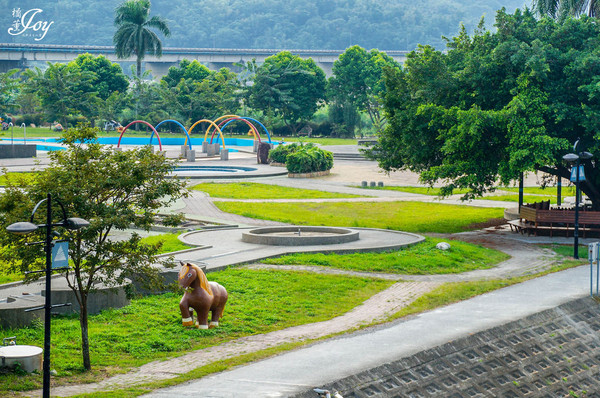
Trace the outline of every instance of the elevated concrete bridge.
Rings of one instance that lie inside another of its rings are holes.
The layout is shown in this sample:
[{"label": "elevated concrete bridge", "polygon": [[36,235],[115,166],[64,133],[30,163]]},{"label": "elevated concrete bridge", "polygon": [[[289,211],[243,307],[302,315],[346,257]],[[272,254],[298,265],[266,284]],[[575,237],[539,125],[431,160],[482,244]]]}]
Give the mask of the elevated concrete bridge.
[{"label": "elevated concrete bridge", "polygon": [[[33,66],[43,65],[47,62],[56,63],[66,63],[76,58],[79,54],[88,53],[96,56],[103,55],[113,62],[117,62],[124,66],[131,63],[135,63],[135,56],[128,59],[117,59],[114,47],[109,46],[56,45],[0,43],[0,73],[13,68],[24,69]],[[285,50],[277,49],[229,49],[207,48],[163,48],[163,57],[146,56],[143,62],[143,70],[150,70],[155,78],[160,78],[166,74],[169,67],[178,65],[181,60],[196,60],[212,70],[217,70],[224,67],[237,71],[234,64],[241,63],[255,59],[260,65],[266,58]],[[332,73],[332,65],[345,50],[287,50],[304,59],[311,58],[323,69],[329,77]],[[408,51],[384,51],[401,64],[405,61]],[[128,67],[123,69],[127,72]]]}]

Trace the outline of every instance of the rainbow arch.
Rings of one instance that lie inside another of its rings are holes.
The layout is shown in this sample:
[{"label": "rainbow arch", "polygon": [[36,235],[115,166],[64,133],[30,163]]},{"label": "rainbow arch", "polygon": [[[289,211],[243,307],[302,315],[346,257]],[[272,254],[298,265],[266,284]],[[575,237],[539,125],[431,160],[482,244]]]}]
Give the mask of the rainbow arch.
[{"label": "rainbow arch", "polygon": [[118,149],[120,146],[121,140],[124,134],[128,128],[134,124],[139,124],[137,123],[143,124],[151,128],[153,132],[150,138],[150,140],[149,144],[151,145],[154,134],[156,134],[159,146],[159,150],[162,151],[162,144],[160,140],[160,137],[158,133],[154,127],[149,123],[145,121],[141,120],[137,120],[132,122],[131,122],[124,127],[123,130],[120,135],[118,140],[117,147]]},{"label": "rainbow arch", "polygon": [[[184,145],[188,145],[189,149],[192,150],[192,146],[191,139],[188,133],[188,132],[183,125],[179,122],[175,120],[171,119],[167,119],[162,121],[155,126],[155,130],[157,131],[159,127],[160,126],[164,123],[170,122],[173,123],[177,124],[183,131],[186,135],[186,139]],[[154,132],[153,132],[150,138],[151,141],[154,134]]]}]

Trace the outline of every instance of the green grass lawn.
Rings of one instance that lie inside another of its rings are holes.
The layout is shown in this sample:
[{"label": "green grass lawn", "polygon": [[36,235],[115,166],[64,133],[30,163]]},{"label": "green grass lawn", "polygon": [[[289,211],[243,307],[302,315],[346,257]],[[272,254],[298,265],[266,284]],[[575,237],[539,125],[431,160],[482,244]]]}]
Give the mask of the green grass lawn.
[{"label": "green grass lawn", "polygon": [[[574,244],[569,245],[557,244],[552,244],[550,245],[542,245],[542,246],[550,249],[560,255],[566,257],[573,257],[574,251]],[[578,245],[578,254],[579,258],[587,261],[588,257],[588,249],[587,245]]]},{"label": "green grass lawn", "polygon": [[238,202],[215,202],[216,206],[223,211],[253,218],[277,221],[299,225],[358,227],[389,229],[421,233],[433,232],[446,233],[459,232],[475,228],[479,224],[503,218],[503,208],[484,208],[468,206],[415,202],[368,202],[358,203],[352,202],[330,203],[274,203],[262,204]]},{"label": "green grass lawn", "polygon": [[[518,205],[519,198],[518,194],[490,194],[489,196],[485,196],[477,199],[486,200],[493,200],[498,201],[513,202]],[[551,204],[556,204],[556,198],[545,196],[539,196],[523,195],[523,203],[532,203],[544,201],[549,200]]]},{"label": "green grass lawn", "polygon": [[365,196],[349,194],[342,194],[316,190],[282,187],[282,186],[248,182],[241,182],[237,183],[201,183],[192,187],[192,189],[204,192],[215,198],[246,199],[307,199],[340,198],[348,198],[365,197]]},{"label": "green grass lawn", "polygon": [[[359,188],[368,189],[390,190],[435,196],[440,195],[441,188],[435,187],[398,186],[371,187],[361,187]],[[548,197],[557,197],[557,187],[548,187],[544,188],[540,187],[524,187],[523,192],[530,195]],[[575,196],[575,187],[562,187],[561,195],[566,196]],[[516,187],[498,187],[497,192],[513,192],[518,194],[520,188]],[[469,191],[466,189],[455,189],[452,194],[464,194]]]},{"label": "green grass lawn", "polygon": [[0,176],[0,186],[6,185],[9,181],[13,184],[19,186],[25,186],[30,184],[36,174],[35,172],[9,172]]},{"label": "green grass lawn", "polygon": [[[179,307],[180,293],[172,293],[135,299],[129,306],[119,309],[111,309],[90,317],[89,326],[91,356],[93,371],[84,374],[81,366],[79,322],[76,316],[55,317],[52,322],[52,366],[58,373],[57,380],[61,383],[72,381],[94,381],[103,375],[116,373],[155,360],[219,344],[244,336],[269,332],[297,325],[327,320],[347,312],[378,292],[390,286],[394,282],[376,279],[287,271],[235,269],[211,273],[207,277],[227,287],[229,299],[219,328],[206,330],[182,327]],[[41,382],[41,375],[29,375],[25,376],[5,375],[0,386],[0,396],[10,391],[19,391],[38,388]],[[28,328],[0,330],[2,336],[17,336],[19,344],[43,345],[44,328],[40,324]]]},{"label": "green grass lawn", "polygon": [[426,241],[403,250],[379,253],[333,254],[321,254],[299,253],[263,260],[267,264],[302,265],[315,265],[355,271],[407,274],[421,275],[426,274],[443,274],[460,273],[473,270],[489,268],[509,258],[505,253],[464,242],[451,240],[443,240],[450,243],[451,249],[444,251],[435,247],[442,239],[427,238]]},{"label": "green grass lawn", "polygon": [[[548,187],[544,188],[540,187],[524,187],[523,190],[524,194],[540,195],[552,197],[557,197],[557,187]],[[575,186],[562,186],[561,191],[561,196],[575,196]],[[500,187],[499,190],[513,192],[518,193],[520,188],[516,187]]]},{"label": "green grass lawn", "polygon": [[[358,188],[374,190],[387,190],[404,192],[411,193],[434,196],[438,196],[440,193],[440,188],[434,187],[403,186],[394,186],[372,187],[365,187],[361,186]],[[453,194],[464,194],[469,191],[466,189],[457,189],[453,191]]]},{"label": "green grass lawn", "polygon": [[[557,204],[557,187],[551,187],[543,188],[539,187],[526,187],[524,190],[524,203],[531,203],[549,200],[551,204]],[[440,196],[440,188],[405,186],[386,186],[384,187],[360,187],[364,189],[370,189],[389,190],[433,196]],[[476,199],[514,202],[518,202],[518,188],[512,187],[499,187],[497,191],[489,193],[484,196]],[[561,193],[562,197],[575,195],[575,191],[574,187],[563,187]],[[463,195],[469,191],[466,189],[456,189],[452,193]]]},{"label": "green grass lawn", "polygon": [[181,233],[175,233],[171,234],[165,234],[148,236],[143,238],[141,242],[145,244],[155,244],[162,241],[162,245],[160,250],[160,254],[168,253],[191,248],[191,246],[185,244],[177,238]]}]

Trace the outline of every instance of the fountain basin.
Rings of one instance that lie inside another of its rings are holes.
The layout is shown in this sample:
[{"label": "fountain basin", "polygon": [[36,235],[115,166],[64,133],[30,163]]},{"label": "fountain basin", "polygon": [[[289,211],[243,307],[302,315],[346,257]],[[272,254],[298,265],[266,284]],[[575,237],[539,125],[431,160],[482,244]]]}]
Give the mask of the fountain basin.
[{"label": "fountain basin", "polygon": [[354,230],[344,228],[332,227],[310,226],[279,226],[277,227],[265,227],[253,229],[242,233],[242,241],[248,243],[283,246],[302,246],[323,245],[340,244],[355,241],[359,239],[359,232]]}]

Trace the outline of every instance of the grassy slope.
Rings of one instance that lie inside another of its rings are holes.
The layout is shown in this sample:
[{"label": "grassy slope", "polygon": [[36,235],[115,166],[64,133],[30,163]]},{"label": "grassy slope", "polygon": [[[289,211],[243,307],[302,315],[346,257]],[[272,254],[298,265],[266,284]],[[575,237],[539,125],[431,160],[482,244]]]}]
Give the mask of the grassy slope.
[{"label": "grassy slope", "polygon": [[216,202],[217,207],[223,211],[242,215],[247,217],[277,221],[299,225],[317,225],[378,228],[424,233],[430,232],[451,233],[468,230],[473,224],[484,223],[492,219],[498,219],[503,217],[503,210],[499,208],[480,208],[468,206],[450,205],[417,202],[329,203],[270,203],[266,205],[258,205],[254,203],[232,202]]}]

